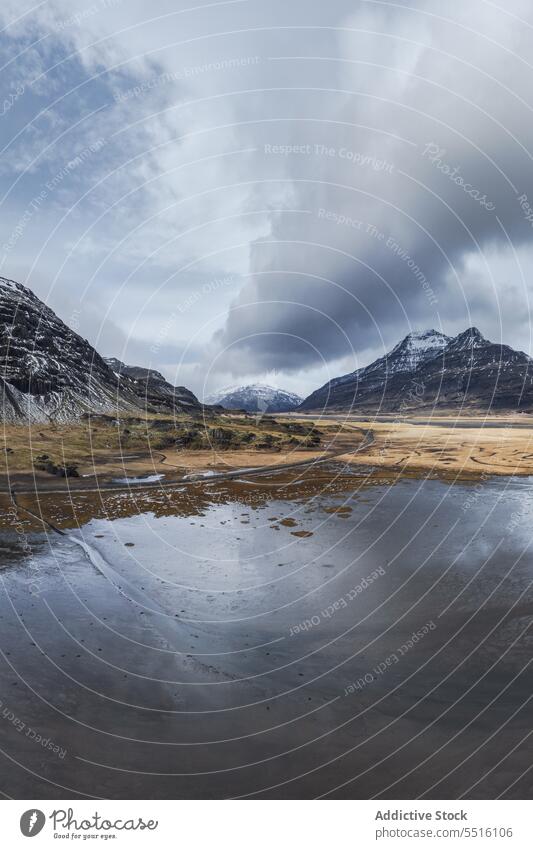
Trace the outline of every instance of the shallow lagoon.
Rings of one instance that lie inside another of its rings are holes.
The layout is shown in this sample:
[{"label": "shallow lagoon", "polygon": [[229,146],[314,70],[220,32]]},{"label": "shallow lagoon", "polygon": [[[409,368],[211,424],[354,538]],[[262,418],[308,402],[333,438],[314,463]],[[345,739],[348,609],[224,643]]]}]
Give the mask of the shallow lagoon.
[{"label": "shallow lagoon", "polygon": [[190,486],[171,494],[162,490],[76,496],[71,503],[48,495],[40,500],[43,514],[66,532],[64,536],[24,527],[33,558],[23,556],[19,533],[2,532],[0,616],[2,630],[0,744],[4,751],[1,790],[9,796],[34,798],[81,797],[336,797],[531,798],[530,699],[533,692],[530,672],[533,562],[530,550],[533,487],[529,479],[452,484],[435,480],[398,480],[334,466],[316,473]]}]

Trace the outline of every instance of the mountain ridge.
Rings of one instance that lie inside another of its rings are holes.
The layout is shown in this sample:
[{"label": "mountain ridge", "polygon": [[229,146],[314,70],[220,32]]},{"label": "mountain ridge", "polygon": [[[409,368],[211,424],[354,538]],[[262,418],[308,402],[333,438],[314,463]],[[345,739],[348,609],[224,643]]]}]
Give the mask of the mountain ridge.
[{"label": "mountain ridge", "polygon": [[90,343],[71,329],[26,286],[0,276],[0,418],[6,423],[55,421],[64,422],[76,420],[86,413],[107,413],[116,415],[128,412],[178,412],[201,411],[202,407],[193,394],[181,387],[172,387],[159,375],[166,387],[159,394],[152,378],[115,373]]},{"label": "mountain ridge", "polygon": [[[474,411],[533,411],[533,359],[509,346],[487,340],[475,326],[451,337],[433,329],[410,332],[387,353],[366,366],[330,381],[303,400],[297,395],[262,383],[228,387],[208,397],[206,403],[257,413],[333,410],[354,410],[367,413],[459,408]],[[0,276],[0,416],[4,422],[32,421],[37,422],[77,420],[85,413],[181,413],[198,415],[207,409],[188,388],[170,384],[160,372],[146,367],[126,365],[116,358],[103,358],[90,343],[72,330],[28,288],[15,281]]]},{"label": "mountain ridge", "polygon": [[116,358],[103,358],[106,363],[118,377],[119,383],[125,379],[130,386],[132,381],[134,392],[148,402],[151,408],[164,412],[168,405],[191,409],[196,411],[200,405],[198,400],[194,394],[184,386],[175,386],[165,379],[160,372],[146,367],[126,365]]},{"label": "mountain ridge", "polygon": [[299,408],[303,411],[325,409],[354,410],[372,413],[441,408],[463,408],[467,410],[510,410],[533,411],[533,361],[528,355],[504,345],[490,342],[474,326],[453,337],[431,330],[409,334],[386,354],[363,368],[329,382],[306,398]]}]

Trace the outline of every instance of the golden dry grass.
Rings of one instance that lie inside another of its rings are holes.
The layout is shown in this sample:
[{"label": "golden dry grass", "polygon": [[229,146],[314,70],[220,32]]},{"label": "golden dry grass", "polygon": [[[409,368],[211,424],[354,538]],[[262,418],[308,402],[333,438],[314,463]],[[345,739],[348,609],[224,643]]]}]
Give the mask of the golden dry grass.
[{"label": "golden dry grass", "polygon": [[[124,475],[131,477],[163,472],[169,479],[200,470],[232,470],[240,468],[275,465],[311,460],[323,454],[325,448],[307,449],[303,436],[289,434],[275,420],[265,419],[257,422],[252,418],[222,416],[205,423],[206,428],[221,428],[234,434],[235,444],[223,450],[219,447],[205,448],[176,449],[173,443],[180,429],[205,425],[184,418],[181,422],[160,416],[144,420],[137,418],[123,418],[118,425],[109,420],[97,419],[69,424],[23,425],[17,426],[5,425],[0,432],[0,477],[6,487],[8,480],[30,478],[38,483],[61,483],[60,479],[35,467],[39,457],[45,455],[58,466],[76,464],[80,478],[70,478],[70,486],[90,477],[97,478],[101,481]],[[244,444],[244,436],[254,433],[258,444],[271,435],[278,448],[254,449],[252,445]],[[170,426],[170,432],[158,427],[161,423]],[[290,444],[289,439],[294,439],[297,444]]]},{"label": "golden dry grass", "polygon": [[[415,471],[458,474],[525,475],[533,474],[533,421],[529,427],[514,428],[510,426],[513,420],[508,417],[499,420],[500,427],[482,427],[480,418],[462,419],[462,426],[417,425],[407,422],[378,422],[367,424],[373,431],[374,443],[360,455],[348,455],[343,459],[354,464],[370,464],[379,467],[411,472]],[[519,421],[524,424],[523,416]]]},{"label": "golden dry grass", "polygon": [[[30,476],[40,482],[50,484],[55,478],[45,472],[35,470],[34,462],[37,455],[46,454],[57,463],[76,463],[81,476],[96,477],[101,481],[122,475],[134,477],[163,472],[168,480],[204,470],[228,471],[243,468],[276,466],[324,457],[326,451],[346,446],[350,453],[361,442],[362,432],[370,428],[374,437],[374,443],[358,454],[346,453],[341,460],[358,465],[369,465],[407,474],[481,475],[533,475],[533,420],[525,416],[490,417],[490,428],[482,424],[487,421],[480,416],[458,417],[454,428],[449,425],[449,416],[434,418],[432,424],[415,424],[411,421],[352,419],[339,418],[321,421],[305,417],[290,417],[309,426],[315,422],[322,435],[321,446],[313,450],[302,445],[282,445],[280,450],[255,450],[249,446],[192,450],[161,446],[159,442],[165,435],[152,428],[150,421],[124,420],[120,428],[98,420],[66,425],[5,426],[0,433],[0,475],[3,479]],[[230,427],[237,434],[256,430],[263,438],[266,433],[279,434],[276,422],[255,423],[253,419],[224,417],[216,426]]]}]

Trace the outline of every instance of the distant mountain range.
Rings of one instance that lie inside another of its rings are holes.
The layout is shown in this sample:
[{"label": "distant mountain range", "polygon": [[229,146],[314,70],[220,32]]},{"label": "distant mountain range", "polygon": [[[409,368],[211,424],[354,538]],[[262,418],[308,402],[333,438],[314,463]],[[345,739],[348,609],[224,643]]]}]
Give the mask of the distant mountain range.
[{"label": "distant mountain range", "polygon": [[533,360],[523,352],[519,352],[506,345],[495,344],[485,339],[476,327],[472,327],[452,338],[434,330],[410,333],[387,354],[365,367],[331,381],[306,398],[299,409],[303,411],[336,410],[375,413],[407,412],[436,409],[475,411],[514,411],[533,412]]},{"label": "distant mountain range", "polygon": [[[429,410],[516,411],[533,412],[533,360],[524,353],[486,340],[476,328],[470,328],[452,339],[436,330],[410,333],[387,354],[365,367],[331,381],[303,401],[295,394],[262,384],[226,388],[206,399],[206,403],[256,413],[272,413],[293,411],[350,410],[371,414]],[[6,422],[33,421],[38,422],[75,420],[85,413],[161,412],[200,415],[205,408],[190,390],[172,385],[157,371],[138,366],[129,366],[114,358],[103,359],[90,344],[72,330],[25,286],[0,277],[0,419]]]},{"label": "distant mountain range", "polygon": [[196,397],[184,387],[172,387],[159,373],[145,369],[125,366],[117,360],[105,361],[90,344],[73,331],[27,288],[11,280],[0,277],[0,418],[6,422],[33,421],[38,422],[75,420],[85,412],[118,414],[122,412],[201,412],[202,406]]},{"label": "distant mountain range", "polygon": [[227,387],[207,397],[204,403],[212,405],[219,405],[227,409],[238,409],[256,413],[265,413],[288,412],[297,408],[302,402],[302,397],[277,388],[257,383],[251,385],[232,387]]}]

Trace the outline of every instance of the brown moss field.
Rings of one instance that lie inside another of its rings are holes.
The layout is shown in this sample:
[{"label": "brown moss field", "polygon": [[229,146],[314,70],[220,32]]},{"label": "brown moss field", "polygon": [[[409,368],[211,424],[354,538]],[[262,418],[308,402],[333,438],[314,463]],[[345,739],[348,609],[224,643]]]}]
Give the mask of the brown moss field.
[{"label": "brown moss field", "polygon": [[[203,471],[229,472],[241,469],[274,466],[306,462],[326,457],[345,448],[350,451],[361,442],[362,434],[351,427],[343,428],[329,423],[320,428],[320,438],[317,445],[310,444],[313,421],[303,421],[302,432],[293,433],[294,423],[278,422],[270,418],[258,421],[251,417],[224,416],[207,422],[167,419],[163,417],[121,419],[118,423],[109,417],[69,424],[4,426],[0,432],[0,489],[16,488],[73,489],[110,484],[116,477],[139,477],[156,474],[164,475],[167,483]],[[60,467],[75,465],[78,475],[67,480],[42,468],[42,457]],[[184,446],[176,445],[185,433],[190,443]],[[213,440],[213,432],[220,442]]]}]

